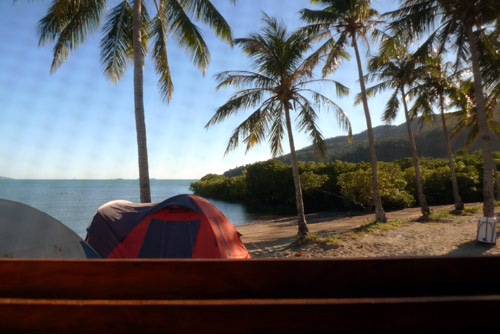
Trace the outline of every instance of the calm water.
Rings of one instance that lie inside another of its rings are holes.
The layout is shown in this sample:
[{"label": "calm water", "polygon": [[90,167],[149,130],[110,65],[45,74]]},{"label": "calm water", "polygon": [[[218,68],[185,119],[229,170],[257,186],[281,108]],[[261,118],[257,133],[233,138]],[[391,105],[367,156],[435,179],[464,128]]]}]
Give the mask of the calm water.
[{"label": "calm water", "polygon": [[[70,228],[83,238],[86,234],[86,230],[97,208],[108,201],[119,199],[128,200],[134,202],[139,202],[139,191],[138,180],[120,180],[0,180],[0,198],[17,201],[29,205],[47,213],[60,221]],[[236,226],[260,219],[276,217],[277,213],[269,209],[267,212],[261,208],[250,208],[242,205],[214,200],[209,200]],[[193,180],[151,180],[151,194],[153,202],[160,202],[175,195],[192,193],[189,189],[189,185]]]}]

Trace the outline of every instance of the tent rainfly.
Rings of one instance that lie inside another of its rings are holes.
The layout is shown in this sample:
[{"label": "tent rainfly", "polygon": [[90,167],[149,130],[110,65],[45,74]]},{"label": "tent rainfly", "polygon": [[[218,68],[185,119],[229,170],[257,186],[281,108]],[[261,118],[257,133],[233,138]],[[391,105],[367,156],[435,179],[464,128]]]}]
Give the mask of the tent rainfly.
[{"label": "tent rainfly", "polygon": [[60,258],[74,259],[97,258],[99,257],[91,247],[73,231],[51,216],[39,210],[25,204],[8,200],[0,199],[0,257],[7,258]]}]

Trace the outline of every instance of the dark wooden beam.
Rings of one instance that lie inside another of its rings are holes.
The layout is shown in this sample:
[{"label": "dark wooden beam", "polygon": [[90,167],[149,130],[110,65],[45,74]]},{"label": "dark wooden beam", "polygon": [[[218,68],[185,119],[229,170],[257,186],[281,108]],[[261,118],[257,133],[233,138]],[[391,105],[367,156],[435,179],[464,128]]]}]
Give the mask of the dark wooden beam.
[{"label": "dark wooden beam", "polygon": [[365,297],[500,294],[500,257],[435,258],[323,260],[195,260],[18,260],[8,259],[0,260],[0,297],[25,298],[137,299],[185,299],[244,298],[342,298]]},{"label": "dark wooden beam", "polygon": [[130,333],[134,332],[195,333],[349,333],[361,332],[408,333],[456,332],[460,330],[471,332],[500,332],[500,323],[495,320],[500,309],[500,257],[448,258],[421,258],[313,260],[47,260],[0,259],[0,333]]},{"label": "dark wooden beam", "polygon": [[496,320],[500,306],[500,296],[458,297],[367,298],[347,299],[255,299],[229,300],[173,300],[169,301],[147,300],[58,300],[0,299],[0,327],[3,332],[90,333],[149,333],[154,332],[173,333],[330,333],[379,331],[407,333],[468,331],[474,333],[484,330],[499,331],[500,325]]}]

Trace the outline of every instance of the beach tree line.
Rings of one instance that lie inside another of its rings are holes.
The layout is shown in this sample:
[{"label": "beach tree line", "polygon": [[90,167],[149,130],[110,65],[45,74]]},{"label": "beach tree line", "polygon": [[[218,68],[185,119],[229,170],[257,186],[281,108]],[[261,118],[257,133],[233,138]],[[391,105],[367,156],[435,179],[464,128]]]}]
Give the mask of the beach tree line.
[{"label": "beach tree line", "polygon": [[[359,210],[372,211],[374,206],[371,188],[371,164],[366,162],[351,163],[337,160],[330,162],[298,162],[305,212],[312,212],[323,210]],[[240,174],[231,177],[215,174],[207,174],[198,181],[191,183],[190,189],[196,194],[204,197],[238,203],[270,205],[288,211],[294,208],[295,196],[291,166],[275,159],[247,165]],[[378,162],[378,173],[380,177],[380,191],[382,204],[386,210],[395,210],[414,206],[417,202],[418,194],[413,159],[409,157],[392,162]],[[454,194],[448,158],[423,158],[419,160],[423,186],[429,205],[454,204]],[[466,150],[459,150],[453,157],[458,189],[464,202],[482,202],[483,190],[482,155],[479,150],[470,155]],[[500,169],[500,152],[494,152],[495,164]]]}]

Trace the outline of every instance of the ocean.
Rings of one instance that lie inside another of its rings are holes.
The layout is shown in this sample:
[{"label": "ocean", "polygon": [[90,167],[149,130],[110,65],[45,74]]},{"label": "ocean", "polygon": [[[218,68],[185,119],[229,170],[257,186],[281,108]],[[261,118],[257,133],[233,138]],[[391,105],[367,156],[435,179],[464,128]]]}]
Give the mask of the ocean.
[{"label": "ocean", "polygon": [[[109,201],[120,199],[139,203],[139,187],[138,180],[117,179],[113,180],[34,180],[0,179],[0,198],[16,201],[32,206],[52,216],[67,226],[84,239],[87,229],[98,207]],[[277,218],[281,214],[274,212],[273,208],[251,207],[240,204],[208,199],[235,225],[246,224],[256,220]],[[197,180],[160,180],[152,179],[151,184],[151,192],[152,202],[160,202],[170,197],[180,194],[191,194],[189,187],[190,183]]]}]

